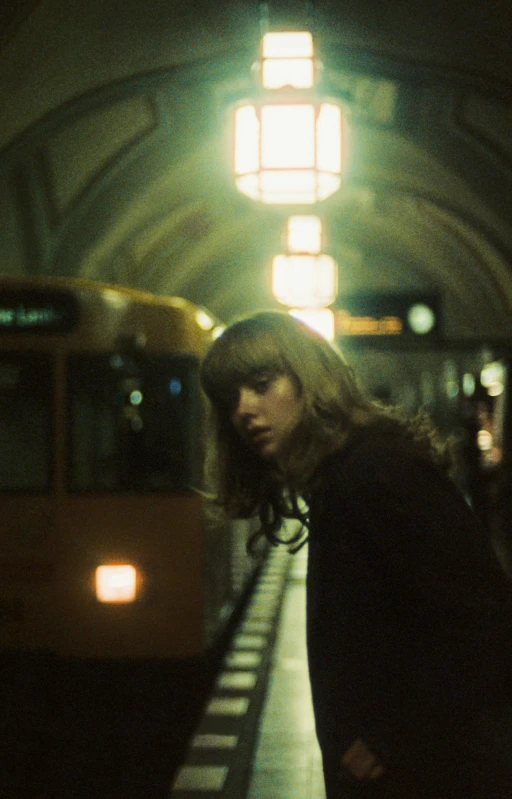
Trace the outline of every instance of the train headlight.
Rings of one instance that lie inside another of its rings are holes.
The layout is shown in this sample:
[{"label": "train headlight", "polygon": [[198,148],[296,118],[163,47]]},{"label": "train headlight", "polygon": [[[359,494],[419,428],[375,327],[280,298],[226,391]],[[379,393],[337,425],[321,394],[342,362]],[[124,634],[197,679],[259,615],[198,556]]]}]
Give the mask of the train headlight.
[{"label": "train headlight", "polygon": [[95,590],[96,598],[99,602],[106,603],[129,603],[137,600],[138,586],[139,581],[137,569],[133,565],[127,564],[117,564],[115,565],[103,565],[96,568],[95,575]]}]

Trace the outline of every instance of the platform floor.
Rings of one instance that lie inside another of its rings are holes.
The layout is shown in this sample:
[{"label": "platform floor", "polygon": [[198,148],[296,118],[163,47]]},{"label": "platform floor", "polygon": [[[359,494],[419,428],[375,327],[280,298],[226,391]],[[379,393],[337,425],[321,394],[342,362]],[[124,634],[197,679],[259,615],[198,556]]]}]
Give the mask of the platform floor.
[{"label": "platform floor", "polygon": [[306,656],[305,629],[305,579],[307,554],[305,548],[293,557],[284,593],[269,675],[267,691],[260,722],[247,799],[325,799],[325,794],[320,752],[315,734]]},{"label": "platform floor", "polygon": [[271,552],[230,649],[225,656],[222,669],[198,727],[191,741],[186,759],[173,781],[168,799],[325,799],[320,753],[315,734],[306,655],[305,624],[305,585],[307,554],[306,547],[295,555],[289,555],[283,546]]}]

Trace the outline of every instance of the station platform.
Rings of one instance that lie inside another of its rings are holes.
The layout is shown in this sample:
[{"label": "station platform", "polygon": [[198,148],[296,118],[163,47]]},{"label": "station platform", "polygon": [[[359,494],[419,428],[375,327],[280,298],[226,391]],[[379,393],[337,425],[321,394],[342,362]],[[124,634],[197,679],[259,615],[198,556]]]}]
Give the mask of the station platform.
[{"label": "station platform", "polygon": [[283,546],[272,550],[260,575],[253,594],[224,660],[215,688],[190,743],[185,761],[174,777],[168,799],[315,799],[325,799],[320,751],[316,740],[307,667],[305,635],[305,584],[307,547],[291,556]]}]

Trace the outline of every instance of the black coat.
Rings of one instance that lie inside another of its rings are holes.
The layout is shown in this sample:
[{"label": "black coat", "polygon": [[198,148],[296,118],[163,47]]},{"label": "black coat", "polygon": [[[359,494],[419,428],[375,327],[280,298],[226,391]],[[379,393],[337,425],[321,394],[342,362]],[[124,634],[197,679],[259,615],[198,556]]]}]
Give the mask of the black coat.
[{"label": "black coat", "polygon": [[[447,476],[404,441],[373,429],[359,434],[340,452],[328,458],[321,467],[322,481],[311,497],[307,589],[307,628],[309,665],[317,732],[323,755],[328,799],[362,796],[438,799],[511,799],[512,790],[512,584],[501,569],[490,544],[471,509]],[[359,737],[379,756],[386,769],[385,777],[363,785],[339,766],[341,755]]]}]

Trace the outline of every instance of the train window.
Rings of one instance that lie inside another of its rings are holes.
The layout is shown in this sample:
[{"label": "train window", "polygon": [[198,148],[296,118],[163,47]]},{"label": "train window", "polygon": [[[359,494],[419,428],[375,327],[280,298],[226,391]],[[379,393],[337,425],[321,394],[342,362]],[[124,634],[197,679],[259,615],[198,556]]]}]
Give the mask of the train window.
[{"label": "train window", "polygon": [[198,365],[195,357],[186,355],[155,355],[139,353],[130,356],[120,353],[105,355],[80,354],[70,357],[68,373],[70,405],[69,412],[70,488],[74,491],[154,491],[185,490],[197,484],[199,462],[198,453],[200,416]]},{"label": "train window", "polygon": [[7,491],[27,490],[32,491],[44,491],[49,489],[51,476],[51,441],[53,401],[53,363],[47,355],[17,354],[0,355],[0,417],[2,421],[0,428],[0,457],[2,465],[0,472],[0,490]]}]

